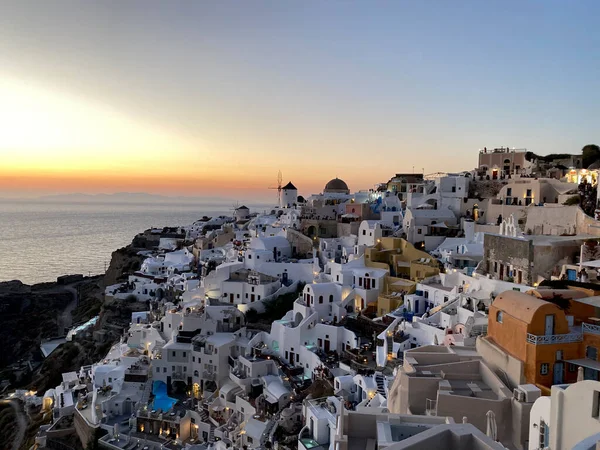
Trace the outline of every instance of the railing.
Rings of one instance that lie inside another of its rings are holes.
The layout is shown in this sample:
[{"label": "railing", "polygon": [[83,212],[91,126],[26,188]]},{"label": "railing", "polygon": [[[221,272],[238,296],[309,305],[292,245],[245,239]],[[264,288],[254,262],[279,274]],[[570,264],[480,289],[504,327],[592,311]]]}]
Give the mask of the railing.
[{"label": "railing", "polygon": [[172,375],[172,379],[174,380],[185,381],[186,379],[186,374],[185,374],[182,372],[173,372]]},{"label": "railing", "polygon": [[560,344],[567,343],[573,343],[582,342],[583,336],[579,333],[573,333],[554,335],[544,335],[540,336],[527,333],[527,342],[536,345]]},{"label": "railing", "polygon": [[600,326],[586,323],[582,323],[582,332],[585,333],[589,333],[593,334],[600,335]]},{"label": "railing", "polygon": [[426,399],[426,405],[425,414],[429,416],[437,416],[437,401],[432,399]]}]

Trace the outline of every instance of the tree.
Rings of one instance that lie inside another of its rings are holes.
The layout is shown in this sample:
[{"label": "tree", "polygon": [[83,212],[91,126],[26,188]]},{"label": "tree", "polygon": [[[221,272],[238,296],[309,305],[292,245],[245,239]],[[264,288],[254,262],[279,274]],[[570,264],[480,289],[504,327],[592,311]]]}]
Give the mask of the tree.
[{"label": "tree", "polygon": [[250,308],[246,313],[246,319],[248,323],[253,323],[257,321],[258,317],[258,313],[256,309],[252,308]]},{"label": "tree", "polygon": [[582,149],[582,162],[583,168],[586,168],[596,161],[600,159],[600,147],[595,144],[587,144]]}]

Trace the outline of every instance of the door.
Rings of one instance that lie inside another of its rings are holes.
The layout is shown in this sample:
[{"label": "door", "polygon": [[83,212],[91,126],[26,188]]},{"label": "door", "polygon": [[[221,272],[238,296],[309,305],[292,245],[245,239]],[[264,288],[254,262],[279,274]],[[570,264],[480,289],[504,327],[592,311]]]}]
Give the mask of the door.
[{"label": "door", "polygon": [[330,351],[330,340],[325,339],[327,340],[324,341],[324,350],[326,353]]},{"label": "door", "polygon": [[550,336],[554,334],[554,315],[546,315],[545,320],[545,334],[546,336]]},{"label": "door", "polygon": [[504,276],[504,264],[500,264],[499,277],[500,280],[503,280]]},{"label": "door", "polygon": [[289,360],[292,365],[295,363],[295,354],[294,352],[290,352],[290,360]]},{"label": "door", "polygon": [[232,293],[230,293],[230,303],[234,303],[234,294]]},{"label": "door", "polygon": [[554,363],[553,376],[553,384],[561,384],[563,383],[563,379],[564,363],[562,362],[556,362]]},{"label": "door", "polygon": [[577,270],[572,269],[568,269],[567,272],[567,279],[571,281],[576,281],[577,276],[576,271]]}]

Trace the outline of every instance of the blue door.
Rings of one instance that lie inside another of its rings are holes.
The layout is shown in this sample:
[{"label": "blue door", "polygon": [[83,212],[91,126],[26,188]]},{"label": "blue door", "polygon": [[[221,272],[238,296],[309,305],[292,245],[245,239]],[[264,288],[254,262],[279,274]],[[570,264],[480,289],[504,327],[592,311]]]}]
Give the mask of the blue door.
[{"label": "blue door", "polygon": [[577,275],[576,270],[572,269],[568,269],[567,272],[567,279],[571,281],[576,281],[576,279]]}]

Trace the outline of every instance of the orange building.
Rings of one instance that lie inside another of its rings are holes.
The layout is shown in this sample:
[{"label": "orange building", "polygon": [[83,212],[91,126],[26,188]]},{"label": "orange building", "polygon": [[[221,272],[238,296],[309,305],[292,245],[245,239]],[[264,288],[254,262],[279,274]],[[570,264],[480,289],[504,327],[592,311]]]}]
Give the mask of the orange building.
[{"label": "orange building", "polygon": [[[600,347],[600,326],[594,324],[594,319],[597,315],[595,305],[587,304],[585,298],[577,300],[581,293],[576,291],[567,292],[546,290],[540,293],[532,292],[525,294],[514,291],[506,291],[496,297],[489,310],[488,335],[485,339],[497,350],[499,349],[520,362],[520,381],[535,384],[542,388],[549,388],[554,384],[576,382],[578,366],[584,367],[585,378],[597,380],[600,367],[597,354]],[[561,298],[560,307],[556,303],[544,300],[539,297],[552,298]],[[497,363],[496,368],[503,368]]]}]

